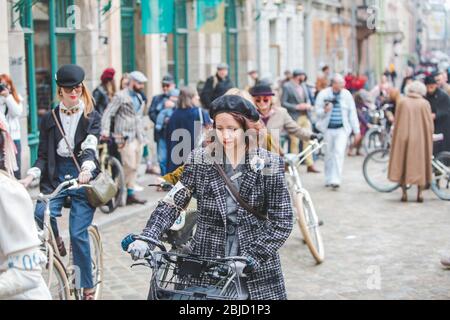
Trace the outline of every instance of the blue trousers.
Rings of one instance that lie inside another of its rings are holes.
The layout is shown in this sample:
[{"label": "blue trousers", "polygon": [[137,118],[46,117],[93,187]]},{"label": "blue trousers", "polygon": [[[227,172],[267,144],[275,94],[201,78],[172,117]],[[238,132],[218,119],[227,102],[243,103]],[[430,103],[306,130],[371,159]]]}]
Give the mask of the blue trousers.
[{"label": "blue trousers", "polygon": [[162,175],[168,174],[167,169],[168,156],[167,143],[165,139],[166,138],[159,138],[157,144],[158,161],[160,166],[161,174]]},{"label": "blue trousers", "polygon": [[[91,256],[88,231],[89,226],[92,224],[95,208],[90,205],[87,199],[84,188],[61,191],[59,195],[50,201],[51,224],[55,237],[59,237],[59,233],[56,218],[61,216],[61,211],[66,198],[70,196],[71,200],[71,204],[69,222],[69,230],[72,249],[74,266],[78,267],[80,272],[79,284],[81,288],[94,288],[92,276]],[[75,178],[78,177],[78,172],[76,167],[72,160],[58,157],[57,160],[57,169],[59,181],[63,183],[65,175],[70,175]],[[35,211],[35,217],[40,227],[43,228],[43,220],[45,208],[45,204],[38,201]]]}]

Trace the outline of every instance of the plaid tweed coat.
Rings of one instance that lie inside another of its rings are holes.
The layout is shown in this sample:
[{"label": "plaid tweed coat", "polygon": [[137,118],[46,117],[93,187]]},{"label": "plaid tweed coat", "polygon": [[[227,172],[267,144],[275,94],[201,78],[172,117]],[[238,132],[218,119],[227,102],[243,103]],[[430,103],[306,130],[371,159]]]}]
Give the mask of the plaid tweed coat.
[{"label": "plaid tweed coat", "polygon": [[[243,200],[255,208],[264,208],[267,213],[268,219],[264,221],[258,218],[238,205],[238,236],[241,255],[253,258],[256,262],[256,268],[249,276],[247,283],[251,299],[287,299],[282,270],[278,251],[290,235],[293,225],[293,213],[284,173],[284,161],[280,156],[263,149],[257,149],[246,154],[246,163],[239,192]],[[172,205],[162,200],[151,216],[142,234],[153,239],[159,239],[163,232],[172,226],[181,210],[190,200],[191,195],[195,194],[197,199],[198,213],[197,229],[194,237],[189,245],[192,252],[205,257],[224,257],[225,253],[226,233],[226,194],[225,183],[214,166],[204,147],[193,151],[186,162],[181,182],[189,191],[179,191],[174,194]],[[251,163],[255,156],[264,160],[264,169],[258,171]]]}]

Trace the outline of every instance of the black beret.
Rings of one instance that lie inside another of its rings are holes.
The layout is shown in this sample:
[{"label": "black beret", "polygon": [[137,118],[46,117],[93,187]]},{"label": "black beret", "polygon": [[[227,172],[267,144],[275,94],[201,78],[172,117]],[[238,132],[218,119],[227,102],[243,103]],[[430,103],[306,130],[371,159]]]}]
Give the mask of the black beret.
[{"label": "black beret", "polygon": [[425,85],[436,84],[437,84],[437,82],[434,75],[430,75],[426,77],[424,81]]},{"label": "black beret", "polygon": [[63,87],[72,87],[76,86],[82,82],[83,82],[85,77],[85,73],[83,69],[78,65],[68,64],[69,65],[64,65],[59,68],[55,76],[55,79],[58,86]]},{"label": "black beret", "polygon": [[258,84],[252,88],[250,93],[251,93],[252,96],[273,96],[275,95],[272,90],[270,86],[271,85],[263,84]]},{"label": "black beret", "polygon": [[259,121],[260,117],[258,112],[256,108],[253,103],[246,99],[240,96],[236,95],[224,95],[212,101],[210,108],[210,115],[213,120],[218,113],[229,113],[234,112],[239,113],[246,117],[246,118],[255,122]]}]

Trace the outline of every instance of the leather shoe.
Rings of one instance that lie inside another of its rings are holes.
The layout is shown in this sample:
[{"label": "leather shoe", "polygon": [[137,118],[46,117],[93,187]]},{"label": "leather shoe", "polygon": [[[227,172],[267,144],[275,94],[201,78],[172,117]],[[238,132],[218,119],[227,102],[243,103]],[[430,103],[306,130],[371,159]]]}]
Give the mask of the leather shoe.
[{"label": "leather shoe", "polygon": [[307,172],[310,173],[320,173],[319,169],[318,171],[314,166],[310,166],[307,168]]},{"label": "leather shoe", "polygon": [[444,267],[449,268],[450,268],[450,257],[448,258],[443,258],[441,259],[441,263]]},{"label": "leather shoe", "polygon": [[126,205],[127,203],[127,205],[138,204],[144,204],[148,201],[144,200],[141,200],[137,198],[133,195],[131,195],[127,197]]},{"label": "leather shoe", "polygon": [[65,245],[61,237],[57,237],[56,240],[57,248],[59,253],[61,257],[65,257],[67,255],[67,251],[66,250]]}]

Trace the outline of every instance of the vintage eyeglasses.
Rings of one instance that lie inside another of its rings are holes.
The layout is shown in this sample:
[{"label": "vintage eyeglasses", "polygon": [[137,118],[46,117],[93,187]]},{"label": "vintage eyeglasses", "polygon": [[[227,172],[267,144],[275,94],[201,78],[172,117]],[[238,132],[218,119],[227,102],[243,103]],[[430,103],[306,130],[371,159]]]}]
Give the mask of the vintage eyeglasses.
[{"label": "vintage eyeglasses", "polygon": [[271,98],[265,97],[263,98],[256,98],[255,101],[257,103],[262,103],[260,102],[269,103],[271,100]]},{"label": "vintage eyeglasses", "polygon": [[63,89],[65,93],[69,94],[70,93],[74,90],[78,93],[82,91],[83,86],[84,85],[80,84],[79,85],[71,87],[62,87],[62,89]]}]

